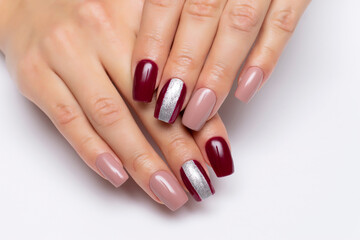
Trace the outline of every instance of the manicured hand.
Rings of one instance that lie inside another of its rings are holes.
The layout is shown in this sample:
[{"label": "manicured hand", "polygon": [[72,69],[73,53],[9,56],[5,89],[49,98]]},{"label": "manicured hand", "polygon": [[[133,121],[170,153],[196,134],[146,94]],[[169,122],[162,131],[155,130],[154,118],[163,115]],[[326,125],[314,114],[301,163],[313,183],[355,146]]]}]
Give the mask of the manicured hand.
[{"label": "manicured hand", "polygon": [[[12,76],[17,82],[22,94],[42,109],[89,167],[116,187],[122,185],[128,178],[128,173],[145,192],[156,201],[163,203],[173,211],[184,205],[188,198],[182,187],[187,188],[194,198],[199,201],[212,195],[214,191],[206,169],[206,163],[211,163],[218,176],[225,176],[233,173],[233,168],[226,131],[219,117],[213,118],[204,130],[193,136],[184,128],[179,120],[171,126],[162,123],[153,118],[153,110],[155,103],[146,106],[132,100],[131,58],[139,28],[143,5],[143,1],[127,0],[118,1],[82,0],[34,0],[30,1],[14,0],[1,0],[1,9],[5,14],[0,17],[0,49],[5,54],[7,65]],[[135,121],[125,101],[137,114],[162,152],[167,161],[167,165],[149,143]]]},{"label": "manicured hand", "polygon": [[248,102],[270,76],[285,46],[310,0],[145,0],[140,30],[133,53],[132,66],[134,78],[133,98],[138,101],[151,102],[154,90],[158,87],[157,104],[155,111],[155,117],[164,122],[173,123],[182,109],[186,108],[182,120],[183,124],[193,130],[200,130],[206,121],[214,116],[228,94],[233,82],[242,64],[244,64],[239,80],[239,85],[235,94],[237,98],[244,102]]}]

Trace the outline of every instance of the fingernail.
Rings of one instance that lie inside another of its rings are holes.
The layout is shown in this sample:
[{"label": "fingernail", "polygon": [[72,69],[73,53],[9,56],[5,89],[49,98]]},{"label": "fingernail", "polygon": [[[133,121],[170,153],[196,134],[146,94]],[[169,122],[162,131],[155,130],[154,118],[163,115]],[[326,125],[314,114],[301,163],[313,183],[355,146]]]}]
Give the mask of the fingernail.
[{"label": "fingernail", "polygon": [[150,187],[152,191],[167,207],[173,211],[175,211],[185,204],[188,200],[188,198],[181,186],[178,182],[172,175],[165,171],[160,171],[153,174],[150,179]]},{"label": "fingernail", "polygon": [[150,60],[144,59],[146,60],[142,60],[137,64],[134,76],[133,91],[133,99],[137,101],[146,102],[151,102],[155,88],[157,76],[158,74],[158,67],[156,63]]},{"label": "fingernail", "polygon": [[154,116],[158,119],[165,122],[170,124],[174,123],[180,112],[185,99],[186,91],[186,87],[185,83],[181,80],[177,78],[172,78],[165,84],[161,91],[158,99],[156,105]]},{"label": "fingernail", "polygon": [[98,155],[98,156],[96,160],[96,166],[106,179],[116,187],[118,187],[122,185],[129,177],[125,170],[124,169],[116,159],[109,153],[105,153]]},{"label": "fingernail", "polygon": [[215,193],[215,191],[207,174],[204,169],[198,161],[194,160],[189,160],[183,164],[181,169],[180,171],[182,179],[185,185],[189,191],[190,193],[196,201],[200,201],[207,198]]},{"label": "fingernail", "polygon": [[208,119],[215,105],[216,101],[216,97],[215,93],[211,90],[207,88],[202,88],[197,90],[190,100],[185,110],[182,120],[183,125],[191,129],[196,131],[200,130]]},{"label": "fingernail", "polygon": [[257,67],[250,67],[241,78],[237,89],[235,93],[236,97],[243,102],[248,103],[256,93],[261,84],[263,80],[264,75],[263,70]]},{"label": "fingernail", "polygon": [[221,137],[214,137],[210,139],[207,142],[205,147],[208,158],[214,171],[217,176],[218,177],[222,177],[230,175],[234,172],[234,168],[233,161],[229,147],[226,141]]}]

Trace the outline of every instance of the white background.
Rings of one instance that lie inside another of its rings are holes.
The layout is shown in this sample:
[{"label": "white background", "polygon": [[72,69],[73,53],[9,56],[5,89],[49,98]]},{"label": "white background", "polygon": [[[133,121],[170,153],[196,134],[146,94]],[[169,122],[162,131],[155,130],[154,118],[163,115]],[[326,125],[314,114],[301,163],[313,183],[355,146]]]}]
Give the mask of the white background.
[{"label": "white background", "polygon": [[314,0],[305,14],[270,81],[249,105],[240,104],[233,96],[233,91],[221,110],[221,114],[227,126],[232,143],[236,172],[233,176],[223,179],[212,178],[217,191],[216,195],[200,204],[192,200],[180,211],[173,213],[151,201],[131,180],[121,188],[116,190],[86,167],[43,114],[21,96],[8,75],[2,58],[0,62],[0,148],[1,152],[0,175],[0,239],[183,239],[306,240],[360,240],[360,80],[359,76],[360,64],[360,1],[354,0]]}]

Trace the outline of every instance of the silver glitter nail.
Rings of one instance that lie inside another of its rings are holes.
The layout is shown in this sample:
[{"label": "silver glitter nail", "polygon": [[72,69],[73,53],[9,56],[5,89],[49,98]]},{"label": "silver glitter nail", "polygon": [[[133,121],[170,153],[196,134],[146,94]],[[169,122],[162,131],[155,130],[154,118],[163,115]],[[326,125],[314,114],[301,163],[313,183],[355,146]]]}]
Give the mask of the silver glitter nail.
[{"label": "silver glitter nail", "polygon": [[202,200],[203,199],[207,198],[212,195],[211,189],[202,173],[201,172],[198,168],[193,160],[192,160],[185,162],[182,166],[182,168],[185,174],[189,180],[191,184]]},{"label": "silver glitter nail", "polygon": [[168,123],[170,120],[175,108],[181,94],[182,89],[184,84],[183,81],[177,78],[176,78],[171,79],[171,80],[164,97],[160,110],[158,119],[160,120]]}]

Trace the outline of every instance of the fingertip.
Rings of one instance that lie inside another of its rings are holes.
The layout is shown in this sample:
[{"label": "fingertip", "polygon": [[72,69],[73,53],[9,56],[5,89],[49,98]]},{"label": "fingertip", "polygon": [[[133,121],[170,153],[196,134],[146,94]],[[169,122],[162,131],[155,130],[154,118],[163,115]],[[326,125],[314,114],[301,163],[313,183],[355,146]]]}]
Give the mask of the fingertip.
[{"label": "fingertip", "polygon": [[249,67],[243,74],[240,78],[238,87],[235,93],[235,97],[241,101],[245,103],[249,103],[252,98],[253,98],[257,91],[260,87],[263,81],[264,77],[264,73],[262,69],[254,66],[255,67]]},{"label": "fingertip", "polygon": [[119,187],[127,181],[129,177],[128,175],[121,164],[109,153],[103,153],[99,155],[98,155],[95,162],[96,166],[100,172],[113,186],[117,188]]}]

